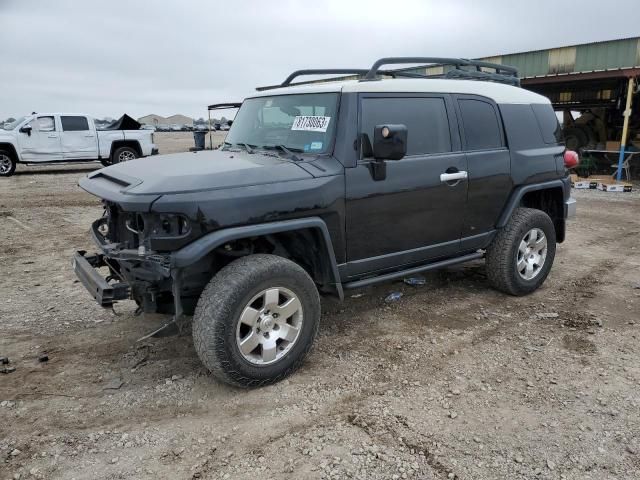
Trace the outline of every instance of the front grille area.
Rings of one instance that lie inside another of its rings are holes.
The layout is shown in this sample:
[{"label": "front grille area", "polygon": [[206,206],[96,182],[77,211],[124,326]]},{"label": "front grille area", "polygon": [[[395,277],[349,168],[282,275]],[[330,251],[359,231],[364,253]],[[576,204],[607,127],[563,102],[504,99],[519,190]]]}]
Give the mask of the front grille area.
[{"label": "front grille area", "polygon": [[106,223],[108,227],[108,233],[106,237],[109,243],[113,243],[120,244],[121,248],[128,249],[138,248],[140,241],[140,235],[144,229],[144,223],[139,214],[122,211],[120,207],[105,201],[105,211]]}]

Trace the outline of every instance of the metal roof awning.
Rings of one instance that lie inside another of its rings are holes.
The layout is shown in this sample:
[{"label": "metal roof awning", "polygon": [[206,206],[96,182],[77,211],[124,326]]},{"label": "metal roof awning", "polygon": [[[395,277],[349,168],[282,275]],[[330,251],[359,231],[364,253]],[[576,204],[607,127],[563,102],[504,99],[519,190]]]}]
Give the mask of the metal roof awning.
[{"label": "metal roof awning", "polygon": [[572,82],[587,80],[622,79],[640,76],[640,66],[636,67],[584,72],[574,72],[521,78],[521,82],[523,86],[538,84]]}]

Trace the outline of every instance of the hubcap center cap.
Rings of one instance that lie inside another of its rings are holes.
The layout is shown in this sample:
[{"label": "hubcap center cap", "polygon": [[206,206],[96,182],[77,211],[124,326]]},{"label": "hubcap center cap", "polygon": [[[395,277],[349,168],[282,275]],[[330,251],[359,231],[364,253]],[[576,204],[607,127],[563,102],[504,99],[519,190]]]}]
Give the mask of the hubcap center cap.
[{"label": "hubcap center cap", "polygon": [[273,328],[275,321],[271,315],[266,315],[268,316],[263,316],[260,322],[260,324],[261,330],[265,331],[269,331]]}]

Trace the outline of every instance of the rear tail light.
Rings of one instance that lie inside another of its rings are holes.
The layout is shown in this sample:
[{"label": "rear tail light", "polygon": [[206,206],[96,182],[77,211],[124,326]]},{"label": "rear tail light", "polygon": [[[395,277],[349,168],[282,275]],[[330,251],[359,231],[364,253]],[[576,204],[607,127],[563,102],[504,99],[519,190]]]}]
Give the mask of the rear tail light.
[{"label": "rear tail light", "polygon": [[579,158],[578,154],[574,151],[570,150],[566,150],[564,153],[564,163],[566,168],[568,169],[575,168],[579,163]]}]

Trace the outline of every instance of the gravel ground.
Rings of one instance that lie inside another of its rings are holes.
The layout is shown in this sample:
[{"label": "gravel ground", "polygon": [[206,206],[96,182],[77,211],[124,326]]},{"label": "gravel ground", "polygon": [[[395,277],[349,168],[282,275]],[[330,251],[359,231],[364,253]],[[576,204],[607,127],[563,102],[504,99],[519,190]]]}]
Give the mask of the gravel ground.
[{"label": "gravel ground", "polygon": [[[397,282],[357,291],[341,303],[324,299],[321,331],[315,348],[300,371],[277,385],[246,391],[219,384],[201,366],[188,335],[135,342],[164,321],[160,316],[135,316],[132,302],[118,303],[114,312],[99,308],[75,279],[68,260],[75,249],[92,249],[87,226],[102,212],[98,201],[75,186],[79,177],[96,165],[77,167],[19,167],[18,175],[0,182],[0,356],[8,356],[15,371],[0,375],[0,480],[17,478],[76,479],[306,478],[419,479],[640,479],[640,217],[640,187],[628,195],[576,190],[580,214],[569,226],[568,240],[559,247],[555,265],[544,287],[526,298],[507,297],[488,288],[482,261],[426,275],[426,285],[414,287]],[[156,134],[163,153],[192,145],[191,134]],[[404,294],[400,300],[387,305],[383,300],[393,290]],[[46,352],[49,361],[37,361]]]}]

